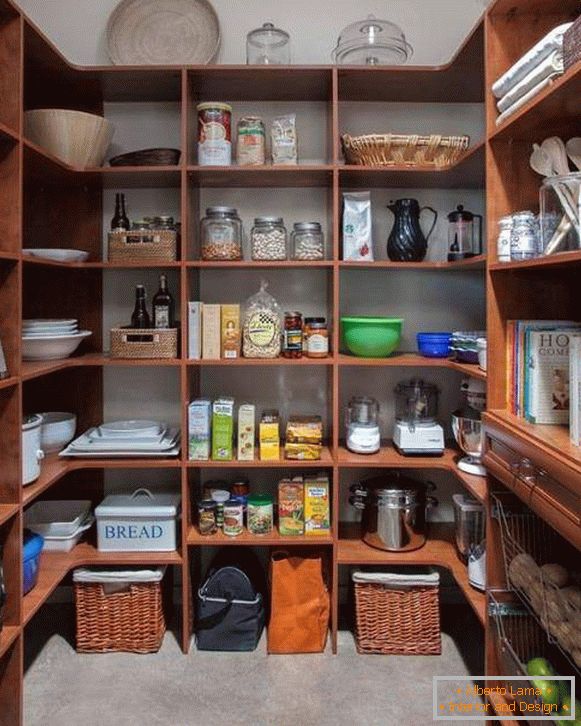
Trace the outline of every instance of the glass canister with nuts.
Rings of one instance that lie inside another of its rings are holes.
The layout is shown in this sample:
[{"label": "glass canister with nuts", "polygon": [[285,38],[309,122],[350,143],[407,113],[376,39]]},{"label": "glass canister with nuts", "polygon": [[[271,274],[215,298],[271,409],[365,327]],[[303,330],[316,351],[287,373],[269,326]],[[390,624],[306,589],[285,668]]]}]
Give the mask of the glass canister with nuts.
[{"label": "glass canister with nuts", "polygon": [[234,261],[242,259],[242,249],[243,229],[242,222],[235,208],[223,206],[215,206],[206,208],[206,215],[200,222],[201,254],[202,260],[219,260]]}]

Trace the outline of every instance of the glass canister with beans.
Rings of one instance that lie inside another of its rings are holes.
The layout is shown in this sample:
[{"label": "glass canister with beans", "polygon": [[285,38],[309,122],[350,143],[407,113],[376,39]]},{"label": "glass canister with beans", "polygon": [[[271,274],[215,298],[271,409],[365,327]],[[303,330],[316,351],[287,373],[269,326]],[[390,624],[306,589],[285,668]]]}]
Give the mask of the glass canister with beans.
[{"label": "glass canister with beans", "polygon": [[284,225],[283,217],[276,217],[265,216],[255,218],[253,227],[251,231],[251,249],[252,259],[257,261],[264,260],[286,260],[288,257],[288,242],[287,231]]},{"label": "glass canister with beans", "polygon": [[243,229],[242,222],[235,208],[223,206],[214,206],[206,209],[206,215],[201,221],[200,225],[201,247],[201,254],[202,260],[219,260],[234,261],[242,259],[242,251]]}]

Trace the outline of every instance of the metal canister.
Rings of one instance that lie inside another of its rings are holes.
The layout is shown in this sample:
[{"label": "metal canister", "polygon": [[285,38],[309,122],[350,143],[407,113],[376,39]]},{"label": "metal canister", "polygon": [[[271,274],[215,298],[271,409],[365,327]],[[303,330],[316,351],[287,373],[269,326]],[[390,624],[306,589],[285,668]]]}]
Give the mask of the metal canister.
[{"label": "metal canister", "polygon": [[511,260],[523,260],[535,258],[538,253],[538,244],[539,230],[536,215],[530,211],[522,211],[512,215],[513,220],[513,224],[511,232]]},{"label": "metal canister", "polygon": [[237,536],[243,533],[243,520],[244,504],[237,498],[235,499],[231,499],[224,504],[224,534],[228,536]]},{"label": "metal canister", "polygon": [[230,166],[232,161],[232,142],[231,127],[232,107],[228,104],[216,102],[208,102],[197,105],[198,117],[198,165],[203,166]]},{"label": "metal canister", "polygon": [[214,534],[218,531],[217,518],[216,519],[217,504],[212,500],[201,500],[198,505],[198,525],[200,534],[206,536]]},{"label": "metal canister", "polygon": [[513,223],[513,219],[511,215],[506,216],[498,220],[499,231],[497,241],[497,262],[510,262],[511,258],[511,234]]}]

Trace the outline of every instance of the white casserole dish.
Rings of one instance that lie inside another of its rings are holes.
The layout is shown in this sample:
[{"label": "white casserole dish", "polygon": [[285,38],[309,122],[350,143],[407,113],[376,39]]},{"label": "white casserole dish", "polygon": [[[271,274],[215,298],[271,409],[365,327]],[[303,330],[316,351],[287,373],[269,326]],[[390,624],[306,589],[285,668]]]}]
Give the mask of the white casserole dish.
[{"label": "white casserole dish", "polygon": [[69,537],[75,534],[78,529],[86,519],[91,507],[91,500],[50,500],[37,502],[27,509],[24,515],[24,526],[45,537]]}]

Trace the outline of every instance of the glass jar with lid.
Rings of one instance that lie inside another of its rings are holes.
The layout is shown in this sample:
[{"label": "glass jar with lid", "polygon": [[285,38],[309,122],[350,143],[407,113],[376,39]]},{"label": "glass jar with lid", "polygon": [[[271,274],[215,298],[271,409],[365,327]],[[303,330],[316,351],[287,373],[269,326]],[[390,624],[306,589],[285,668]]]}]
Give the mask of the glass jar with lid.
[{"label": "glass jar with lid", "polygon": [[295,222],[291,235],[292,251],[292,258],[295,260],[320,260],[324,259],[324,236],[322,230],[321,224],[317,222]]},{"label": "glass jar with lid", "polygon": [[531,211],[526,210],[513,214],[513,223],[511,231],[511,260],[525,260],[535,258],[538,253],[538,248],[539,230],[537,216]]},{"label": "glass jar with lid", "polygon": [[287,231],[284,225],[283,218],[265,216],[255,218],[253,227],[251,231],[251,252],[253,260],[286,260],[288,257],[288,242]]},{"label": "glass jar with lid", "polygon": [[260,27],[251,31],[247,34],[247,65],[265,65],[269,64],[278,65],[286,65],[290,63],[290,36],[286,31],[275,27],[273,23],[267,22]]},{"label": "glass jar with lid", "polygon": [[168,215],[162,215],[154,217],[153,221],[153,225],[155,229],[160,229],[165,230],[176,231],[176,227],[173,216]]},{"label": "glass jar with lid", "polygon": [[372,15],[368,15],[366,19],[346,26],[340,33],[337,44],[333,52],[333,61],[338,64],[359,65],[397,65],[405,63],[413,53],[413,49],[407,41],[402,29],[397,25],[389,21],[379,19]]},{"label": "glass jar with lid", "polygon": [[243,229],[242,222],[235,208],[220,206],[206,208],[206,215],[201,221],[200,227],[201,247],[201,256],[203,260],[242,260],[242,249]]}]

